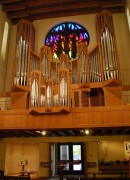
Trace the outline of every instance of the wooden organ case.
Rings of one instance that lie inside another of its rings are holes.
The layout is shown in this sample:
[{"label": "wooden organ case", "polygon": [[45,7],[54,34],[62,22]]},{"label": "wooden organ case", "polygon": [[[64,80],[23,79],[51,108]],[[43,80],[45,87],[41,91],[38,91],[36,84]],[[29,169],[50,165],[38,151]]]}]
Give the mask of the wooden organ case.
[{"label": "wooden organ case", "polygon": [[79,107],[101,106],[112,105],[117,105],[122,103],[121,95],[122,93],[122,86],[118,55],[115,36],[112,16],[109,12],[104,10],[96,16],[97,38],[98,42],[96,47],[90,52],[88,52],[88,46],[82,42],[77,45],[77,58],[68,61],[68,55],[64,53],[60,55],[60,59],[58,60],[53,58],[52,51],[50,47],[46,46],[41,47],[41,53],[39,57],[34,51],[34,47],[35,31],[33,25],[29,22],[25,20],[21,20],[18,25],[17,32],[16,50],[15,57],[14,69],[13,73],[12,94],[12,109],[30,109],[30,112],[35,113],[53,113],[70,112],[70,108]]},{"label": "wooden organ case", "polygon": [[101,61],[102,76],[103,86],[104,95],[105,105],[118,105],[122,103],[122,98],[121,100],[122,93],[122,89],[121,74],[120,70],[118,53],[117,51],[116,38],[114,30],[113,19],[111,13],[109,13],[109,12],[105,10],[103,11],[97,15],[97,28],[98,42],[100,51]]}]

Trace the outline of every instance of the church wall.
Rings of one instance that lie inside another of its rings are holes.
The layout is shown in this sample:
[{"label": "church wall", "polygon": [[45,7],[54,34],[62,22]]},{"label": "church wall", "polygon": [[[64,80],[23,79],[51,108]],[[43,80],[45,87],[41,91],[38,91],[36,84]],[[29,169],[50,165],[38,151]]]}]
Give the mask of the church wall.
[{"label": "church wall", "polygon": [[114,25],[116,37],[117,45],[118,49],[119,59],[120,64],[121,72],[122,77],[123,85],[129,85],[130,83],[130,49],[129,51],[130,43],[130,35],[128,27],[127,17],[125,13],[123,14],[114,14],[113,17],[114,21]]},{"label": "church wall", "polygon": [[[50,148],[49,143],[40,143],[39,156],[39,175],[43,177],[44,175],[44,177],[48,177],[49,175],[49,171],[50,167],[49,164],[50,158],[49,160],[50,156],[49,151],[50,153],[49,146]],[[47,164],[44,164],[45,163]]]},{"label": "church wall", "polygon": [[2,139],[0,139],[0,170],[3,170],[4,169],[5,161],[5,150],[6,148],[5,143],[2,142]]},{"label": "church wall", "polygon": [[125,158],[126,160],[124,148],[124,143],[121,141],[114,141],[116,142],[110,141],[103,141],[104,142],[100,142],[98,145],[99,159],[100,160],[104,160],[106,162],[119,160],[123,161]]},{"label": "church wall", "polygon": [[89,168],[88,166],[87,170],[90,171],[92,169],[94,171],[98,171],[98,158],[99,160],[98,155],[98,142],[94,141],[96,142],[92,141],[94,142],[89,141],[91,142],[87,142],[86,145],[86,152],[87,162],[93,162],[91,163],[95,162],[96,164],[96,166],[92,168]]},{"label": "church wall", "polygon": [[13,66],[15,54],[16,37],[17,26],[16,25],[12,25],[10,29],[10,35],[9,44],[8,59],[7,67],[5,68],[7,68],[6,75],[5,88],[5,92],[9,92],[11,91],[12,81]]},{"label": "church wall", "polygon": [[33,171],[38,172],[39,170],[39,144],[37,143],[21,143],[15,142],[17,143],[7,143],[6,146],[5,166],[4,173],[6,175],[11,174],[18,173],[22,171],[26,171],[28,172]]},{"label": "church wall", "polygon": [[128,0],[127,1],[127,6],[129,9],[130,11],[130,1]]}]

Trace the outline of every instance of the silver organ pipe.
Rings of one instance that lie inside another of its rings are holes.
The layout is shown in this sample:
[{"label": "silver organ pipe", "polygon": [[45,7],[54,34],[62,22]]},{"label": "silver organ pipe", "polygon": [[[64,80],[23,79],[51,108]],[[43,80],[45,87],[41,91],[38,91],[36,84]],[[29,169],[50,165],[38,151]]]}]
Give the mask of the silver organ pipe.
[{"label": "silver organ pipe", "polygon": [[24,63],[24,67],[23,80],[24,78],[23,85],[26,86],[27,84],[27,66],[28,62],[27,64],[28,58],[28,43],[26,43],[25,46],[26,46],[25,51],[25,56]]},{"label": "silver organ pipe", "polygon": [[41,93],[40,98],[40,105],[41,107],[45,106],[45,95]]},{"label": "silver organ pipe", "polygon": [[21,44],[21,40],[22,36],[21,35],[16,45],[16,63],[14,75],[14,85],[19,84],[20,74],[20,56]]},{"label": "silver organ pipe", "polygon": [[45,87],[41,87],[40,90],[40,106],[43,107],[45,106],[46,97],[45,94]]},{"label": "silver organ pipe", "polygon": [[101,44],[102,52],[103,62],[104,78],[105,80],[112,79],[119,79],[118,67],[117,60],[116,52],[115,47],[114,38],[111,32],[107,26],[106,26],[103,33],[101,37]]},{"label": "silver organ pipe", "polygon": [[38,107],[38,84],[36,79],[34,77],[32,84],[31,98],[31,106],[34,107]]},{"label": "silver organ pipe", "polygon": [[50,107],[52,106],[52,90],[51,86],[48,85],[47,88],[47,106]]},{"label": "silver organ pipe", "polygon": [[64,78],[63,76],[60,83],[60,105],[63,106],[67,106],[67,83]]},{"label": "silver organ pipe", "polygon": [[103,44],[102,49],[104,52],[104,58],[103,62],[104,64],[103,65],[105,70],[106,78],[105,80],[111,79],[110,78],[109,66],[108,61],[108,56],[107,43],[105,32],[103,32]]},{"label": "silver organ pipe", "polygon": [[54,82],[55,85],[57,82],[56,70],[51,70],[51,78]]},{"label": "silver organ pipe", "polygon": [[113,79],[114,78],[113,73],[113,68],[112,55],[111,47],[110,40],[110,32],[108,28],[109,27],[105,27],[105,33],[107,46],[107,50],[108,60],[108,65],[110,77],[111,78]]},{"label": "silver organ pipe", "polygon": [[98,71],[97,58],[97,57],[95,53],[94,59],[95,63],[94,74],[95,79],[94,77],[94,82],[98,82]]},{"label": "silver organ pipe", "polygon": [[49,77],[48,70],[49,66],[47,57],[45,56],[47,55],[43,55],[42,60],[42,73],[45,78],[45,83],[47,81]]},{"label": "silver organ pipe", "polygon": [[82,51],[79,59],[80,63],[80,83],[86,83],[87,81],[87,63],[86,65],[87,61],[86,63],[86,57],[83,51]]},{"label": "silver organ pipe", "polygon": [[97,82],[101,82],[102,81],[101,74],[100,61],[100,57],[98,48],[96,47],[89,55],[89,66],[90,70],[89,68],[90,72],[90,82],[94,83]]},{"label": "silver organ pipe", "polygon": [[53,104],[54,106],[58,106],[58,94],[55,94],[53,97]]},{"label": "silver organ pipe", "polygon": [[30,58],[30,75],[32,71],[36,70],[40,70],[40,58],[35,54],[33,53],[35,52],[31,51]]},{"label": "silver organ pipe", "polygon": [[116,79],[119,79],[118,64],[117,61],[117,56],[115,47],[114,43],[115,45],[114,38],[111,32],[110,33],[110,38],[111,50],[112,56],[113,68],[114,73],[113,71],[114,74],[114,78]]},{"label": "silver organ pipe", "polygon": [[93,56],[93,63],[94,61],[93,66],[93,82],[96,82],[96,58],[97,57]]},{"label": "silver organ pipe", "polygon": [[28,55],[28,42],[25,41],[25,38],[24,40],[21,34],[20,36],[16,46],[16,65],[14,77],[14,85],[16,85],[16,84],[25,86],[27,85],[26,82],[27,69]]},{"label": "silver organ pipe", "polygon": [[97,63],[98,69],[97,67],[98,71],[98,82],[101,82],[102,80],[101,70],[100,61],[100,57],[99,50],[96,55],[97,55]]},{"label": "silver organ pipe", "polygon": [[24,66],[25,52],[25,40],[23,40],[22,54],[21,59],[21,70],[20,77],[21,75],[20,81],[20,85],[23,85],[23,80],[24,70]]}]

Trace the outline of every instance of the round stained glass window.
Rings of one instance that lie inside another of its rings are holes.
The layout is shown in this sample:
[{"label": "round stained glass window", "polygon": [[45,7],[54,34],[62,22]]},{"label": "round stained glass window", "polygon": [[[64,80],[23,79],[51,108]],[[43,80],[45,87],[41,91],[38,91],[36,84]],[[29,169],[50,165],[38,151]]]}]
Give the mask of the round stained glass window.
[{"label": "round stained glass window", "polygon": [[59,24],[51,29],[48,33],[45,40],[45,45],[49,46],[52,48],[53,54],[53,58],[56,59],[60,59],[60,55],[63,53],[65,53],[67,54],[69,59],[75,59],[77,56],[77,44],[80,44],[78,43],[83,42],[87,44],[88,46],[89,42],[89,35],[86,29],[82,26],[76,23],[68,22],[63,23]]}]

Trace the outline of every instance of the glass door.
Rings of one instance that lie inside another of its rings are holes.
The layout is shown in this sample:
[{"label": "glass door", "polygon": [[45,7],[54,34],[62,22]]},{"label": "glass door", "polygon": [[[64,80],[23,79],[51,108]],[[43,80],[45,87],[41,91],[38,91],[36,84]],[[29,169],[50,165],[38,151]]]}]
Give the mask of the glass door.
[{"label": "glass door", "polygon": [[83,144],[81,143],[59,143],[58,146],[58,160],[60,163],[61,161],[63,165],[64,163],[63,174],[83,174]]}]

